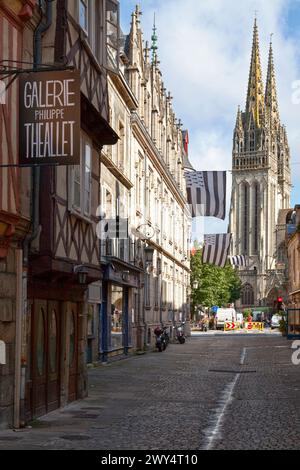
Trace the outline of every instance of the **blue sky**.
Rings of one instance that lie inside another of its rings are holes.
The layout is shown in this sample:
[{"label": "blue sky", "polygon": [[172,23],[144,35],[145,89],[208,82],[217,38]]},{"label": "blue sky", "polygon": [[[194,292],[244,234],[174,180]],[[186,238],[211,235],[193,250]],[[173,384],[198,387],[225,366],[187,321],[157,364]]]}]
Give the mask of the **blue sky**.
[{"label": "blue sky", "polygon": [[[166,88],[171,91],[177,116],[181,118],[190,135],[190,157],[197,170],[231,169],[232,136],[238,104],[244,109],[245,104],[250,60],[254,12],[257,11],[261,59],[264,78],[266,77],[270,34],[274,33],[273,44],[280,114],[282,123],[286,125],[291,150],[292,172],[292,205],[300,202],[300,103],[293,101],[293,86],[300,86],[300,58],[300,0],[244,0],[240,2],[233,0],[142,0],[138,2],[132,0],[120,0],[121,24],[125,33],[129,31],[132,12],[137,2],[143,11],[141,21],[145,39],[150,40],[154,11],[158,30],[158,52]],[[206,219],[205,232],[221,232],[227,229],[227,223],[213,219]]]}]

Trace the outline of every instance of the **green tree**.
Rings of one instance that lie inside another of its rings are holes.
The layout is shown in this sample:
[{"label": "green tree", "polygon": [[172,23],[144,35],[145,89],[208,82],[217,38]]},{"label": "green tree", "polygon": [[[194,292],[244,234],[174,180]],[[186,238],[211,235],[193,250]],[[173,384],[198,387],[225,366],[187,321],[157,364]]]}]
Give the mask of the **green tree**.
[{"label": "green tree", "polygon": [[[222,268],[212,265],[202,263],[202,250],[198,250],[191,260],[191,268],[192,302],[193,306],[200,305],[206,307],[210,307],[214,305],[223,306],[234,302],[240,298],[241,288],[241,282],[235,269],[229,264]],[[196,280],[198,284],[197,289],[193,288],[193,285]]]}]

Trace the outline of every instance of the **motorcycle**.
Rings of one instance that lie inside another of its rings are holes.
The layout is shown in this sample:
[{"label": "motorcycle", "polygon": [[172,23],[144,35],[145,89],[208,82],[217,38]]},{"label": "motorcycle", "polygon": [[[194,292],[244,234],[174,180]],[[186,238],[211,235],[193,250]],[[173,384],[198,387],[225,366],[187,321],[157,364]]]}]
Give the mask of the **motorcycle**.
[{"label": "motorcycle", "polygon": [[180,344],[184,344],[186,340],[184,332],[184,326],[183,328],[184,323],[183,322],[180,326],[174,327],[176,330],[176,337],[178,341]]},{"label": "motorcycle", "polygon": [[159,352],[161,352],[165,350],[169,342],[169,336],[167,332],[167,327],[157,327],[156,329],[155,327],[154,333],[156,337],[156,346]]}]

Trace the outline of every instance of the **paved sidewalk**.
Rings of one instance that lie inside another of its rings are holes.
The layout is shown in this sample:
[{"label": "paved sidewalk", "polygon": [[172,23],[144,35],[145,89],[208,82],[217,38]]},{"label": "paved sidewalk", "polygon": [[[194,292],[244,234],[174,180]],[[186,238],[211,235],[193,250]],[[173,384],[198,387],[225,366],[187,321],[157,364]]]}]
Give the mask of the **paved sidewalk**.
[{"label": "paved sidewalk", "polygon": [[291,361],[291,343],[282,337],[265,335],[261,336],[193,337],[184,345],[171,344],[164,353],[153,352],[89,370],[89,397],[56,411],[36,421],[32,428],[17,432],[11,431],[0,432],[0,449],[134,449],[154,450],[239,449],[300,449],[300,366],[294,366]]}]

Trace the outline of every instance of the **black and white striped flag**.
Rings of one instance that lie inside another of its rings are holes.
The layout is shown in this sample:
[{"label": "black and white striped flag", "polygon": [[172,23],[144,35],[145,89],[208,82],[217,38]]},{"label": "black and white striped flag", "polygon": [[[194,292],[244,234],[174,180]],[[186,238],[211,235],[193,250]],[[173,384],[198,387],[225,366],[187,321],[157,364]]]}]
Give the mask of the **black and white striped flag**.
[{"label": "black and white striped flag", "polygon": [[204,245],[202,255],[202,263],[212,264],[223,268],[226,264],[227,259],[231,241],[232,233],[225,233],[227,234],[204,235]]},{"label": "black and white striped flag", "polygon": [[224,220],[226,216],[226,171],[192,171],[185,173],[188,203],[192,206],[192,217],[203,216],[213,216]]},{"label": "black and white striped flag", "polygon": [[246,267],[247,265],[247,259],[245,255],[236,255],[234,256],[230,256],[229,259],[232,266],[239,266]]}]

